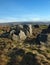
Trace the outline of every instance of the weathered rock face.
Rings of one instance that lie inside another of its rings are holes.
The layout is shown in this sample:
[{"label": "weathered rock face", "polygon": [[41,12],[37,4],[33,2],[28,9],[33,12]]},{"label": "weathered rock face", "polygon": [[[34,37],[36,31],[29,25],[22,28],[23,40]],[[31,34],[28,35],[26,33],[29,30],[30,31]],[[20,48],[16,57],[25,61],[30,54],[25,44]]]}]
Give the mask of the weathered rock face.
[{"label": "weathered rock face", "polygon": [[30,24],[31,25],[27,25],[29,26],[29,31],[31,37],[32,35],[32,25]]},{"label": "weathered rock face", "polygon": [[19,25],[20,28],[23,29],[23,25]]},{"label": "weathered rock face", "polygon": [[19,40],[19,36],[15,35],[16,34],[13,34],[12,39],[17,42]]},{"label": "weathered rock face", "polygon": [[[15,36],[19,36],[20,40],[25,40],[26,38],[26,36],[29,36],[27,37],[32,36],[32,25],[31,24],[27,25],[18,25],[15,27],[16,28],[11,31],[10,32],[10,36],[12,36],[14,40],[14,35],[12,34],[15,34]],[[15,37],[16,39],[18,38],[16,37]]]},{"label": "weathered rock face", "polygon": [[26,39],[26,35],[25,34],[21,29],[19,34],[20,40],[25,40]]},{"label": "weathered rock face", "polygon": [[28,36],[29,29],[28,25],[23,25],[23,30],[26,36],[27,34]]},{"label": "weathered rock face", "polygon": [[23,30],[25,34],[25,35],[29,37],[30,36],[32,36],[32,25],[30,24],[26,24],[28,25],[23,25]]},{"label": "weathered rock face", "polygon": [[[10,33],[10,38],[11,36],[12,40],[17,40],[15,41],[20,40],[25,40],[26,38],[25,32],[21,31],[24,30],[21,28],[23,28],[21,24],[20,26],[17,26],[16,30],[12,30]],[[22,30],[21,30],[21,29],[22,29]]]}]

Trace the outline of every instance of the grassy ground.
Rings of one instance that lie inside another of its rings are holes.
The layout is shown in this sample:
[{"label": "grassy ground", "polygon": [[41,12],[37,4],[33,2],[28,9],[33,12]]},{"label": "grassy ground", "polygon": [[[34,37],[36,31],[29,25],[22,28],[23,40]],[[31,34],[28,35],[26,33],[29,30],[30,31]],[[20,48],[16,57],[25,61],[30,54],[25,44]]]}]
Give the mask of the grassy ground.
[{"label": "grassy ground", "polygon": [[[13,42],[9,39],[2,38],[2,40],[0,37],[0,45],[2,41],[3,42],[7,45],[4,47],[5,46],[0,47],[0,65],[7,65],[8,62],[10,62],[11,57],[8,56],[9,53],[10,55],[10,53],[15,51],[11,50],[15,48],[19,49],[23,49],[25,52],[25,54],[29,52],[30,52],[36,55],[36,58],[41,65],[50,65],[50,47],[48,47],[45,45],[31,45],[23,43],[24,42],[20,43],[21,42],[16,43],[15,41],[15,44],[13,40]],[[22,56],[21,58],[19,54],[17,61],[16,59],[16,64],[14,65],[18,65],[20,60],[21,63],[22,59]],[[11,45],[11,46],[10,47],[10,45]],[[12,48],[12,46],[13,46],[13,47]],[[1,50],[1,48],[2,48],[2,49]],[[15,58],[15,55],[14,56]],[[17,55],[16,54],[16,56],[17,56]],[[37,65],[37,64],[36,63],[36,65]]]}]

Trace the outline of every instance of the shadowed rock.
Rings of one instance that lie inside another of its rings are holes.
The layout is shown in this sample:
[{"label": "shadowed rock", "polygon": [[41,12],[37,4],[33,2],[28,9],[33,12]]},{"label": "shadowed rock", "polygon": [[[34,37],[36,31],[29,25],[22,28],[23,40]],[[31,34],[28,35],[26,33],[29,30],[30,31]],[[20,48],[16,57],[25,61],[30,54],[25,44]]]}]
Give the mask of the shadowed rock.
[{"label": "shadowed rock", "polygon": [[47,29],[43,29],[41,33],[44,34],[50,33],[50,24]]},{"label": "shadowed rock", "polygon": [[9,38],[9,34],[11,33],[7,32],[2,34],[0,36],[2,38]]},{"label": "shadowed rock", "polygon": [[47,29],[43,29],[41,33],[42,34],[47,34],[48,30],[47,32]]},{"label": "shadowed rock", "polygon": [[49,34],[50,32],[50,25],[49,25],[47,30],[48,32]]},{"label": "shadowed rock", "polygon": [[39,28],[39,25],[34,25],[34,28]]},{"label": "shadowed rock", "polygon": [[39,40],[46,43],[47,39],[47,35],[43,34],[39,36]]},{"label": "shadowed rock", "polygon": [[40,45],[39,35],[35,38],[26,38],[24,42],[25,43],[31,44],[35,44]]}]

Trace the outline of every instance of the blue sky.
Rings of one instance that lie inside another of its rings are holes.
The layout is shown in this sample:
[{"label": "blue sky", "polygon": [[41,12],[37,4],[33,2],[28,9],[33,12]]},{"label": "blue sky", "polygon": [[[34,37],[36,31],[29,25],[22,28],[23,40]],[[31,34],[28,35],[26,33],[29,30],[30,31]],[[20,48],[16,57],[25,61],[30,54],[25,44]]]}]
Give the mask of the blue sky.
[{"label": "blue sky", "polygon": [[49,21],[50,19],[50,0],[0,0],[0,22],[9,22],[13,21],[11,22],[18,21],[40,21],[38,20],[45,21]]}]

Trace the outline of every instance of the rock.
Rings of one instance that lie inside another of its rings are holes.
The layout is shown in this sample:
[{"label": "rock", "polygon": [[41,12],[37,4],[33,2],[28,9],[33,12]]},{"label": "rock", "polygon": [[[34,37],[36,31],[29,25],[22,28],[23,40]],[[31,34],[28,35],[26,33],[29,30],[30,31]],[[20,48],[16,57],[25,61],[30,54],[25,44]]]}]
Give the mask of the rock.
[{"label": "rock", "polygon": [[19,34],[20,40],[25,40],[26,39],[26,35],[25,34],[21,29]]},{"label": "rock", "polygon": [[14,41],[18,41],[19,40],[19,36],[18,36],[14,34],[13,34],[12,38]]},{"label": "rock", "polygon": [[21,25],[18,26],[22,29],[23,29],[23,26]]},{"label": "rock", "polygon": [[32,25],[30,23],[29,28],[30,36],[32,36]]},{"label": "rock", "polygon": [[13,31],[10,31],[10,37],[13,33],[14,35],[15,30],[11,30]]}]

